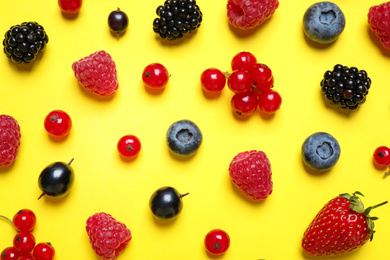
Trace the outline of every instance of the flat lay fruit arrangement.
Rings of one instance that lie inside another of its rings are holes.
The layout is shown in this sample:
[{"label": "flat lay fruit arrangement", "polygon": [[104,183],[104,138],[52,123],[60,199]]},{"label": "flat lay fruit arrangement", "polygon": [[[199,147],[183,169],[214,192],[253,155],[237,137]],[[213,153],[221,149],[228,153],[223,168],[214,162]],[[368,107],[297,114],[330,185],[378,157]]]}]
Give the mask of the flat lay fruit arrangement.
[{"label": "flat lay fruit arrangement", "polygon": [[390,98],[389,78],[390,40],[390,2],[357,0],[352,2],[342,1],[227,0],[219,1],[189,0],[102,1],[81,0],[35,1],[20,0],[4,2],[0,10],[3,50],[0,56],[0,198],[0,260],[119,259],[382,259],[389,259],[390,209],[389,202],[390,160]]}]

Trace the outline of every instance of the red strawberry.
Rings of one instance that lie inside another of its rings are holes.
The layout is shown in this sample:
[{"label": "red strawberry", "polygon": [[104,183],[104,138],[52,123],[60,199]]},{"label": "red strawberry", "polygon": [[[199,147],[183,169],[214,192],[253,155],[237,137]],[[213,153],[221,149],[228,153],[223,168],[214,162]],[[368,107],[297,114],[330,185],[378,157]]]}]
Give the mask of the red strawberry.
[{"label": "red strawberry", "polygon": [[229,23],[238,28],[244,30],[253,28],[260,24],[269,18],[275,11],[278,8],[279,4],[278,0],[228,0],[227,7],[227,14],[229,21]]},{"label": "red strawberry", "polygon": [[350,252],[359,248],[364,245],[367,241],[372,240],[375,231],[373,229],[374,225],[373,221],[378,218],[369,216],[370,211],[375,208],[387,203],[387,201],[372,207],[365,208],[361,200],[358,195],[363,196],[359,191],[352,194],[341,194],[327,203],[319,212],[306,230],[303,237],[302,246],[305,253],[316,256],[333,255],[339,255]]},{"label": "red strawberry", "polygon": [[234,157],[229,167],[229,173],[233,183],[237,185],[245,194],[254,200],[258,200],[267,198],[272,192],[273,187],[271,166],[269,161],[265,153],[261,151],[257,151],[253,150],[240,153]]},{"label": "red strawberry", "polygon": [[371,31],[377,36],[385,48],[390,49],[390,2],[386,2],[379,5],[374,6],[370,7],[368,14],[368,22],[370,26]]},{"label": "red strawberry", "polygon": [[96,52],[73,63],[72,66],[75,76],[78,80],[80,85],[91,91],[96,94],[102,96],[109,96],[113,95],[118,88],[117,72],[115,63],[107,52],[102,50]]},{"label": "red strawberry", "polygon": [[17,121],[12,117],[8,115],[0,115],[0,166],[7,166],[14,162],[17,156],[19,150],[20,144],[21,135],[20,131],[20,127]]},{"label": "red strawberry", "polygon": [[130,230],[122,223],[117,221],[109,214],[102,212],[95,214],[88,218],[86,228],[89,238],[91,244],[94,251],[98,255],[104,260],[115,260],[119,255],[126,247],[130,241],[132,237]]}]

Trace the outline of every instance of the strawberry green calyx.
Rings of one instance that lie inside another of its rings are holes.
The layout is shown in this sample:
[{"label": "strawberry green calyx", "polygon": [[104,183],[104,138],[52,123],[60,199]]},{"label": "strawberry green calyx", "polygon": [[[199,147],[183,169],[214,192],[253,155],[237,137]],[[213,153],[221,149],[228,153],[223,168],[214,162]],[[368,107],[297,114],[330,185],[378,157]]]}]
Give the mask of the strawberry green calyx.
[{"label": "strawberry green calyx", "polygon": [[357,191],[355,191],[352,195],[348,193],[341,194],[338,196],[348,199],[348,201],[352,204],[348,207],[352,210],[358,213],[366,215],[365,216],[367,221],[367,225],[371,233],[370,240],[371,241],[372,241],[374,233],[375,233],[374,228],[374,221],[378,219],[377,217],[373,217],[369,215],[372,209],[374,209],[388,203],[388,201],[385,201],[379,204],[365,208],[364,205],[359,196],[365,197],[364,196],[361,192]]}]

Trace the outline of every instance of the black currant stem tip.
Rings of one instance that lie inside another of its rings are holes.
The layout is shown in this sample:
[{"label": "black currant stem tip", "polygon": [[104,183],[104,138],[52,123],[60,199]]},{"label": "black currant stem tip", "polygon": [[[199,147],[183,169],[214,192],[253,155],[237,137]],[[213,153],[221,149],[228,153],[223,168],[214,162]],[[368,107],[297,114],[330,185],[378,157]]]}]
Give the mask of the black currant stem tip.
[{"label": "black currant stem tip", "polygon": [[186,194],[182,194],[181,193],[180,198],[182,198],[186,196],[190,194],[188,193],[184,193]]},{"label": "black currant stem tip", "polygon": [[0,218],[2,218],[8,222],[9,222],[12,226],[13,224],[12,220],[5,216],[1,215],[0,214]]},{"label": "black currant stem tip", "polygon": [[74,158],[72,158],[68,164],[68,165],[72,165],[71,164],[74,160]]},{"label": "black currant stem tip", "polygon": [[390,175],[390,168],[389,170],[385,172],[384,177],[383,175],[384,178]]},{"label": "black currant stem tip", "polygon": [[46,193],[42,193],[38,198],[38,200],[42,198],[45,194]]}]

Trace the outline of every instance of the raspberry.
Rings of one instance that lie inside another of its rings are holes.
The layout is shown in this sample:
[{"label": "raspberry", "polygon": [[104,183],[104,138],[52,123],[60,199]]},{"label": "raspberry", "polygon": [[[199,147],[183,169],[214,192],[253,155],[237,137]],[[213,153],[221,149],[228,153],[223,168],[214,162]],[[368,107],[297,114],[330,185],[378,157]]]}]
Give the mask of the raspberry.
[{"label": "raspberry", "polygon": [[19,150],[21,134],[20,131],[20,127],[16,120],[12,117],[7,115],[0,115],[0,167],[9,165],[15,160]]},{"label": "raspberry", "polygon": [[230,24],[237,28],[245,30],[253,28],[257,26],[262,23],[270,17],[275,11],[278,8],[279,4],[278,0],[228,0],[227,9],[227,14]]},{"label": "raspberry", "polygon": [[75,74],[75,76],[78,80],[80,85],[98,95],[103,96],[109,96],[113,95],[118,88],[118,84],[116,66],[110,55],[106,51],[101,50],[94,53],[77,61],[72,64],[72,68]]},{"label": "raspberry", "polygon": [[117,221],[109,214],[102,212],[93,215],[88,218],[86,228],[92,248],[103,260],[112,260],[116,259],[119,255],[126,247],[132,237],[131,231],[127,228],[125,224]]},{"label": "raspberry", "polygon": [[264,152],[260,151],[253,150],[240,153],[235,156],[230,164],[229,169],[229,173],[233,183],[237,185],[245,194],[254,200],[258,200],[267,198],[272,192],[273,187],[271,166],[269,160]]},{"label": "raspberry", "polygon": [[370,26],[371,31],[377,36],[385,48],[390,49],[390,2],[386,2],[379,5],[374,6],[370,7],[368,14],[368,22]]}]

